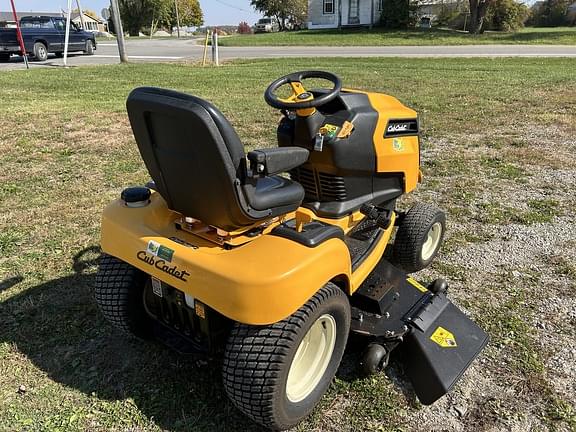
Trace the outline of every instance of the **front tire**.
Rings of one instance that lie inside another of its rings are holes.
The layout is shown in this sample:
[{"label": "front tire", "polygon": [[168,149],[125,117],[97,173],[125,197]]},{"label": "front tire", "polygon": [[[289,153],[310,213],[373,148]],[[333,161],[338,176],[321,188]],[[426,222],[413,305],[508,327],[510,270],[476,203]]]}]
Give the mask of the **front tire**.
[{"label": "front tire", "polygon": [[350,306],[346,294],[334,284],[328,283],[294,314],[275,324],[264,326],[253,326],[236,323],[229,338],[224,357],[223,376],[224,386],[230,399],[242,412],[263,426],[276,430],[284,430],[295,426],[311,412],[327,390],[338,368],[346,346],[351,321]]},{"label": "front tire", "polygon": [[48,58],[48,50],[45,44],[41,42],[36,42],[34,45],[33,52],[34,56],[37,61],[46,61]]},{"label": "front tire", "polygon": [[443,211],[432,205],[422,203],[418,203],[409,210],[400,224],[397,232],[393,247],[393,262],[405,271],[411,273],[421,270],[429,266],[437,254],[441,246],[444,236],[445,231],[446,217]]},{"label": "front tire", "polygon": [[84,53],[86,55],[93,55],[95,50],[94,48],[94,44],[91,40],[87,40],[86,43]]},{"label": "front tire", "polygon": [[122,331],[142,339],[149,339],[151,335],[151,320],[146,313],[144,305],[144,289],[150,280],[149,276],[132,266],[114,257],[104,254],[100,258],[98,271],[96,275],[94,290],[95,300],[106,320]]}]

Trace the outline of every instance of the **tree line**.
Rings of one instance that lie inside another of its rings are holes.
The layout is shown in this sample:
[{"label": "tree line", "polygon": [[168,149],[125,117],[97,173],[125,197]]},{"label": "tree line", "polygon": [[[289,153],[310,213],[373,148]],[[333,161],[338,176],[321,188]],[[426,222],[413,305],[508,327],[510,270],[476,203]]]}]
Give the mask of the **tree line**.
[{"label": "tree line", "polygon": [[[203,24],[203,13],[198,0],[119,0],[120,12],[124,28],[132,36],[138,36],[141,31],[148,30],[152,33],[155,28],[163,28],[171,30],[172,28],[177,26],[177,10],[180,25],[186,27],[199,26]],[[113,24],[109,19],[109,27],[114,33]]]}]

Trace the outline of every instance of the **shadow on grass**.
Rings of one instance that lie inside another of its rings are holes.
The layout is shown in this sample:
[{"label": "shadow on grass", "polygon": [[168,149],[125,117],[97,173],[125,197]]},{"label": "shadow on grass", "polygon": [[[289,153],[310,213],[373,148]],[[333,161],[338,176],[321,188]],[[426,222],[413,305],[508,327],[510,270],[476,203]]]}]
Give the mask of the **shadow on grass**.
[{"label": "shadow on grass", "polygon": [[[221,382],[221,361],[211,360],[204,361],[197,358],[176,353],[158,343],[131,339],[113,328],[104,320],[93,300],[91,291],[95,278],[96,263],[100,253],[99,247],[90,247],[77,254],[72,265],[73,274],[32,287],[0,304],[0,341],[12,343],[52,380],[96,398],[112,402],[131,398],[143,416],[167,431],[210,431],[241,430],[245,432],[265,430],[242,415],[227,398]],[[365,341],[357,337],[351,339],[338,374],[339,379],[350,382],[364,379],[358,366]],[[414,399],[413,390],[401,379],[392,379],[409,401]],[[1,289],[6,290],[21,282],[22,278],[16,277],[0,282]]]},{"label": "shadow on grass", "polygon": [[[96,247],[81,251],[75,258],[73,266],[74,274],[32,287],[2,303],[0,309],[0,341],[17,344],[18,349],[53,380],[92,396],[112,402],[131,398],[144,417],[151,419],[161,428],[171,431],[217,431],[230,430],[259,431],[263,430],[238,412],[227,399],[221,381],[219,362],[200,362],[194,358],[178,354],[157,343],[130,339],[117,331],[104,321],[93,300],[91,292],[95,277],[94,270],[99,251]],[[22,281],[15,278],[0,282],[1,289],[7,289]]]}]

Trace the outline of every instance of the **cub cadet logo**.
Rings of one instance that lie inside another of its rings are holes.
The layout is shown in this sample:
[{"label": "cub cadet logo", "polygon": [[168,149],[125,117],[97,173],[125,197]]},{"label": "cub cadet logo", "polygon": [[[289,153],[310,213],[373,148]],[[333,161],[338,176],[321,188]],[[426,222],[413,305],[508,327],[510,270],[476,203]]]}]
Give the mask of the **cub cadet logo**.
[{"label": "cub cadet logo", "polygon": [[390,133],[407,132],[410,128],[410,124],[408,123],[396,123],[394,124],[390,124],[387,129],[387,132]]},{"label": "cub cadet logo", "polygon": [[187,281],[186,277],[191,275],[187,271],[179,270],[176,265],[172,266],[168,265],[165,260],[161,259],[156,259],[152,256],[147,255],[146,251],[141,251],[137,253],[137,258],[145,263],[158,269],[176,278],[185,282]]}]

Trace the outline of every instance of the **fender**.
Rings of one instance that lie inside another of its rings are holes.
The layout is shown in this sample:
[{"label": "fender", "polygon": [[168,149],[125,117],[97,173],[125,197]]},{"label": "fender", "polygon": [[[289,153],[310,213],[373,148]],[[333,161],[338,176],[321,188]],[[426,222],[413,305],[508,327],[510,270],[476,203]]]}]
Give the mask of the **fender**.
[{"label": "fender", "polygon": [[[150,205],[143,208],[128,208],[119,200],[112,203],[103,211],[101,247],[104,252],[126,262],[199,300],[232,320],[251,325],[264,325],[280,321],[293,313],[325,284],[337,277],[350,285],[351,267],[349,251],[341,239],[332,239],[314,248],[309,248],[287,239],[271,235],[262,235],[248,243],[232,249],[227,249],[196,236],[176,229],[174,221],[178,215],[169,210],[159,194],[153,194]],[[155,255],[149,244],[163,246],[166,253]]]}]

